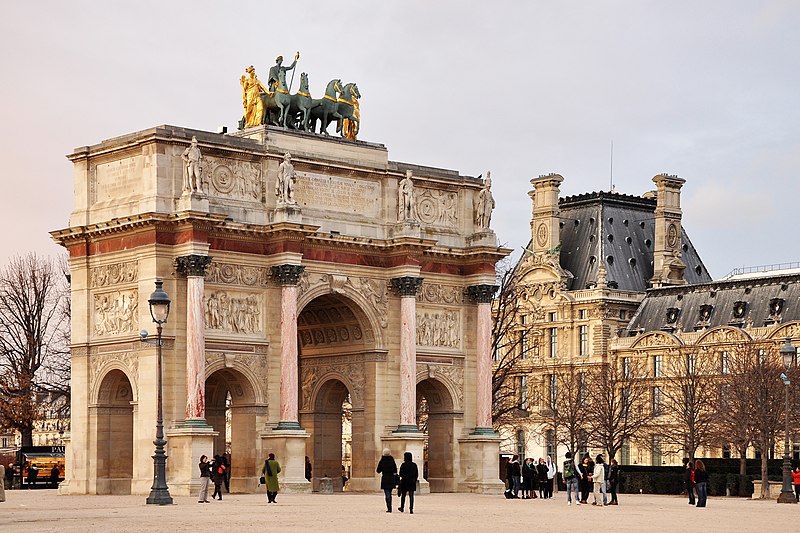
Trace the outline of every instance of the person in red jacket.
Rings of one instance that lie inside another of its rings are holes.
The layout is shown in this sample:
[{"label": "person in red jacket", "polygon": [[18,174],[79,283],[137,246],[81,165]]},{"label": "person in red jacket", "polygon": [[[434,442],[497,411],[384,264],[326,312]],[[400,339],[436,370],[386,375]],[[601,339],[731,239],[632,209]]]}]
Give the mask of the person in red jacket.
[{"label": "person in red jacket", "polygon": [[796,501],[800,502],[800,465],[798,465],[792,473],[792,476],[796,498]]}]

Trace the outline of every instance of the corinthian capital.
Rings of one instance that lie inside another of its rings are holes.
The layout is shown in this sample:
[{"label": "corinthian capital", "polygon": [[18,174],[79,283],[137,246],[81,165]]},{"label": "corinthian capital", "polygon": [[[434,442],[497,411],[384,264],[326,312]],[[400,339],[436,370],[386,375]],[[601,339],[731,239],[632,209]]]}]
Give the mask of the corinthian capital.
[{"label": "corinthian capital", "polygon": [[212,261],[212,257],[204,255],[197,255],[193,254],[176,258],[176,265],[178,273],[185,276],[195,276],[204,277],[206,268]]}]

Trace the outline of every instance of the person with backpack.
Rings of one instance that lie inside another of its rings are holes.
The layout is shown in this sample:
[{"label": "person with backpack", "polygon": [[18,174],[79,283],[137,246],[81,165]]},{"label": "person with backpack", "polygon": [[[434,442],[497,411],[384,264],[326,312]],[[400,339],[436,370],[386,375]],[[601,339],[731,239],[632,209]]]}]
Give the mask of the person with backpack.
[{"label": "person with backpack", "polygon": [[564,478],[567,488],[567,501],[568,505],[572,505],[572,495],[574,492],[574,496],[576,505],[580,505],[579,480],[579,472],[574,462],[571,452],[568,451],[565,455],[565,460],[563,464],[563,472]]},{"label": "person with backpack", "polygon": [[215,455],[212,467],[212,474],[211,478],[215,487],[214,491],[211,498],[216,500],[217,494],[221,502],[222,498],[222,490],[221,488],[225,480],[227,468],[223,459],[220,455]]}]

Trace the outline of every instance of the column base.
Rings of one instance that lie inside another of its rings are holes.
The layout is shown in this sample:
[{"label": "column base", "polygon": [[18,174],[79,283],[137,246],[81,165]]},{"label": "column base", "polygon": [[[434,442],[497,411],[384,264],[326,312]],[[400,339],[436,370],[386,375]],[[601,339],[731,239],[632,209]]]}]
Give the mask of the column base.
[{"label": "column base", "polygon": [[410,424],[400,424],[397,428],[392,434],[422,434],[418,426]]},{"label": "column base", "polygon": [[[458,491],[485,494],[501,494],[505,487],[499,476],[499,453],[500,437],[492,431],[492,434],[471,434],[458,439],[460,453]],[[490,428],[476,428],[481,430]]]},{"label": "column base", "polygon": [[186,496],[198,493],[200,486],[199,458],[202,454],[212,458],[214,447],[214,439],[219,433],[206,423],[205,419],[188,419],[171,428],[166,431],[168,463],[167,476],[167,483],[170,493],[174,496]]},{"label": "column base", "polygon": [[489,427],[477,427],[469,434],[471,435],[480,436],[499,437],[499,435],[493,428]]},{"label": "column base", "polygon": [[274,453],[276,459],[282,467],[279,476],[280,491],[286,493],[311,493],[311,483],[305,479],[306,440],[311,436],[296,422],[281,422],[274,428],[261,433],[262,447],[265,457],[260,461],[257,472],[260,477],[261,467],[268,453]]}]

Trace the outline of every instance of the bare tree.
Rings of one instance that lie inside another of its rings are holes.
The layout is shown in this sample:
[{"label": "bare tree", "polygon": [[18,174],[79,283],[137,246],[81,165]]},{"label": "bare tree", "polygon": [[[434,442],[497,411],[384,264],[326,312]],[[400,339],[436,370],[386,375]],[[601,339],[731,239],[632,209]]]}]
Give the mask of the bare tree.
[{"label": "bare tree", "polygon": [[51,259],[41,258],[34,254],[13,258],[0,273],[0,396],[4,401],[0,402],[0,416],[7,425],[21,432],[23,446],[31,446],[34,424],[42,415],[42,402],[68,394],[69,381],[68,366],[68,345],[65,334],[70,322],[64,308],[67,300],[66,279]]},{"label": "bare tree", "polygon": [[750,353],[753,348],[749,345],[739,345],[725,350],[720,356],[720,374],[715,405],[715,413],[713,429],[714,439],[717,444],[730,447],[736,451],[740,459],[739,472],[742,476],[746,474],[746,455],[754,437],[752,419],[750,389]]},{"label": "bare tree", "polygon": [[648,401],[650,392],[650,388],[644,379],[646,369],[641,360],[633,358],[625,358],[621,361],[613,360],[593,369],[588,377],[590,381],[588,397],[592,415],[588,418],[591,441],[605,450],[609,459],[614,458],[625,443],[637,438],[652,421],[652,411]]},{"label": "bare tree", "polygon": [[496,430],[505,429],[516,426],[521,418],[528,415],[523,401],[530,391],[520,389],[521,377],[526,375],[525,369],[520,365],[521,361],[531,358],[538,346],[537,339],[528,337],[529,331],[521,325],[522,307],[522,298],[519,297],[520,281],[519,271],[508,259],[498,265],[497,281],[500,289],[493,302],[492,343],[493,364],[492,387],[492,413],[493,425]]},{"label": "bare tree", "polygon": [[552,368],[552,373],[544,375],[544,407],[541,414],[545,427],[553,432],[558,443],[566,446],[574,454],[585,441],[588,431],[590,412],[587,376],[585,371],[580,371],[577,365],[571,363]]},{"label": "bare tree", "polygon": [[[651,427],[654,434],[660,437],[661,442],[683,451],[689,458],[694,458],[698,448],[712,443],[714,436],[715,411],[714,407],[717,396],[717,369],[709,355],[696,347],[683,347],[670,353],[663,365],[663,377],[655,376],[654,394],[659,393],[663,399],[663,406],[659,406],[668,416],[665,422],[655,420]],[[659,408],[657,399],[653,398],[654,409]],[[659,371],[654,367],[654,374]]]}]

